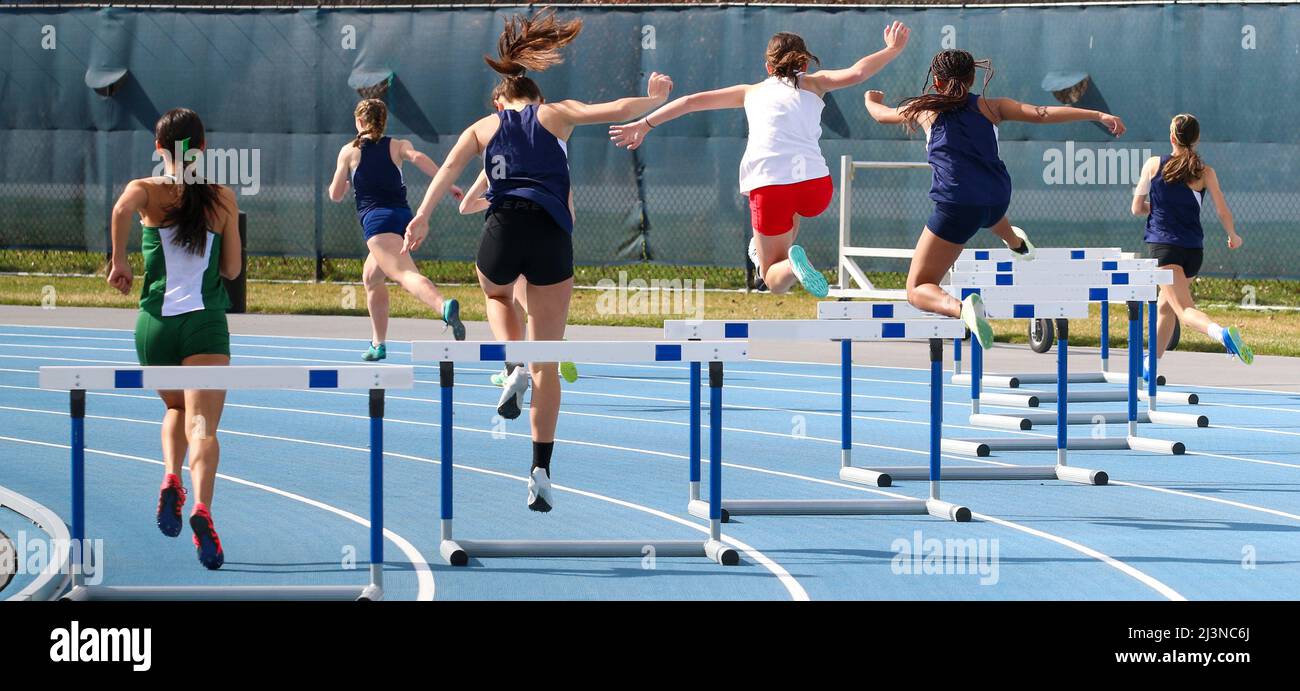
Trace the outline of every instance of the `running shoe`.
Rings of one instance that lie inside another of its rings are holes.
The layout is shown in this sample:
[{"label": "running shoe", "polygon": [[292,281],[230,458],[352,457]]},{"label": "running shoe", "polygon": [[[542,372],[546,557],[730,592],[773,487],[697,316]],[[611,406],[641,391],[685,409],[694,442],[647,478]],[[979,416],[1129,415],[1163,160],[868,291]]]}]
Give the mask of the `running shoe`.
[{"label": "running shoe", "polygon": [[1022,261],[1033,261],[1035,256],[1035,248],[1028,238],[1027,233],[1022,229],[1013,225],[1011,229],[1014,235],[1022,241],[1022,245],[1017,248],[1012,248],[1009,243],[1003,243],[1013,252],[1015,260]]},{"label": "running shoe", "polygon": [[815,297],[823,298],[828,295],[829,287],[825,277],[813,267],[809,261],[803,248],[798,245],[792,245],[789,251],[788,256],[794,274],[804,288]]},{"label": "running shoe", "polygon": [[466,337],[466,332],[465,327],[460,318],[459,302],[455,299],[445,299],[442,318],[448,327],[452,330],[454,339],[458,341],[463,341]]},{"label": "running shoe", "polygon": [[182,508],[186,500],[186,491],[180,483],[179,477],[169,474],[161,487],[160,492],[156,518],[157,526],[163,534],[169,537],[176,537],[180,534],[183,523],[181,513]]},{"label": "running shoe", "polygon": [[543,513],[551,511],[553,506],[551,486],[548,472],[542,468],[535,468],[531,471],[528,483],[528,498],[527,505],[530,510]]},{"label": "running shoe", "polygon": [[758,248],[756,238],[751,235],[747,251],[748,257],[754,268],[754,275],[758,280],[762,280],[761,269],[761,265],[758,252]]},{"label": "running shoe", "polygon": [[498,403],[497,412],[503,419],[512,420],[518,418],[521,413],[521,405],[523,393],[527,390],[531,378],[526,366],[521,364],[515,367],[513,371],[507,376],[503,385],[503,390]]},{"label": "running shoe", "polygon": [[371,344],[366,352],[361,356],[363,361],[371,362],[386,359],[386,345],[382,343],[378,345]]},{"label": "running shoe", "polygon": [[508,376],[508,370],[503,369],[501,372],[495,373],[490,376],[490,380],[493,385],[499,387],[503,386]]},{"label": "running shoe", "polygon": [[981,347],[986,350],[994,346],[994,337],[992,329],[985,316],[985,311],[982,299],[979,294],[970,294],[962,301],[961,318],[966,326],[975,337]]},{"label": "running shoe", "polygon": [[202,508],[196,508],[195,512],[190,517],[190,525],[194,533],[193,540],[199,561],[207,568],[211,570],[219,570],[224,563],[224,554],[219,537],[216,531],[209,511]]},{"label": "running shoe", "polygon": [[1254,354],[1252,349],[1245,344],[1238,328],[1234,327],[1224,327],[1222,337],[1223,341],[1228,353],[1238,358],[1244,364],[1249,365],[1253,363]]},{"label": "running shoe", "polygon": [[575,363],[571,362],[561,362],[559,365],[559,372],[562,378],[568,383],[573,384],[578,378],[578,370]]}]

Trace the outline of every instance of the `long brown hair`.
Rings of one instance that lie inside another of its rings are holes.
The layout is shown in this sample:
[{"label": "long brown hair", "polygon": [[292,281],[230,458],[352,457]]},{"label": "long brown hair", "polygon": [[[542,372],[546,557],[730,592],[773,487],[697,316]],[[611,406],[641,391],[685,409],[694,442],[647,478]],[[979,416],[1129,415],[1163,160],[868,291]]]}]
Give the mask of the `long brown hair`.
[{"label": "long brown hair", "polygon": [[352,143],[354,147],[359,148],[364,138],[374,142],[381,139],[385,130],[388,111],[385,102],[376,98],[369,98],[359,102],[354,111],[354,117],[361,121],[365,129],[357,134]]},{"label": "long brown hair", "polygon": [[[935,54],[927,73],[921,95],[903,100],[901,114],[909,131],[915,131],[921,114],[928,112],[943,113],[966,105],[977,67],[987,70],[983,85],[985,91],[994,73],[991,63],[988,59],[976,60],[967,50],[947,49]],[[932,77],[942,81],[942,86],[935,87],[935,93],[929,93],[933,85]]]},{"label": "long brown hair", "polygon": [[1192,114],[1178,114],[1173,119],[1171,125],[1171,137],[1181,151],[1173,154],[1163,167],[1163,178],[1166,183],[1182,183],[1202,178],[1205,165],[1195,148],[1200,136],[1199,121]]},{"label": "long brown hair", "polygon": [[539,72],[564,61],[560,49],[574,40],[581,31],[583,24],[581,18],[564,21],[557,20],[553,9],[545,9],[528,18],[518,14],[505,19],[504,29],[498,40],[498,57],[483,56],[488,65],[502,76],[502,81],[493,89],[492,100],[542,100],[542,92],[535,82],[525,74],[529,70]]},{"label": "long brown hair", "polygon": [[814,62],[820,65],[820,59],[808,50],[802,36],[788,32],[779,32],[770,38],[765,54],[765,60],[771,67],[773,75],[796,86],[800,72],[806,71],[809,65]]},{"label": "long brown hair", "polygon": [[[201,254],[206,251],[207,234],[218,207],[224,205],[217,185],[209,184],[201,178],[201,156],[191,157],[183,154],[184,160],[175,161],[176,180],[182,185],[180,198],[177,204],[166,211],[162,224],[176,229],[174,242],[193,254]],[[155,140],[169,156],[174,157],[179,147],[187,151],[205,148],[205,129],[197,113],[187,108],[176,108],[164,113],[155,125]],[[186,170],[193,170],[194,182],[186,181]]]}]

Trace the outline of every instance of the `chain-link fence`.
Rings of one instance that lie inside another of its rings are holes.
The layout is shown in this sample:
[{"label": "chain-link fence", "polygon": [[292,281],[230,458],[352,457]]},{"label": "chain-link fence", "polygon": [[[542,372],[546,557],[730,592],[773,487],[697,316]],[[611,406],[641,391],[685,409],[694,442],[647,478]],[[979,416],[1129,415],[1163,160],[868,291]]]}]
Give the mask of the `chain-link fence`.
[{"label": "chain-link fence", "polygon": [[[923,141],[869,121],[860,104],[865,87],[884,89],[890,101],[917,91],[933,51],[951,44],[991,57],[998,71],[989,92],[1031,102],[1056,103],[1039,81],[1067,70],[1086,74],[1091,94],[1125,117],[1131,132],[1117,143],[1089,123],[1043,126],[1004,123],[1001,148],[1017,189],[1009,213],[1043,245],[1114,245],[1141,250],[1142,220],[1128,214],[1134,166],[1168,148],[1165,131],[1171,114],[1187,110],[1200,116],[1205,134],[1202,152],[1218,171],[1247,247],[1229,254],[1211,203],[1203,215],[1207,236],[1206,275],[1300,279],[1294,232],[1300,221],[1300,141],[1293,123],[1278,114],[1299,108],[1300,80],[1289,60],[1300,37],[1300,7],[1275,5],[1029,8],[585,7],[562,10],[584,18],[587,27],[562,64],[538,77],[548,97],[600,101],[638,93],[651,70],[672,74],[679,94],[762,78],[762,46],[775,30],[798,30],[827,67],[840,67],[879,47],[879,27],[893,17],[913,25],[912,43],[902,56],[867,84],[826,96],[823,149],[832,171],[843,153],[860,160],[923,160]],[[0,8],[0,26],[9,37],[0,57],[0,250],[108,251],[108,213],[126,181],[153,170],[151,127],[160,112],[181,104],[201,112],[210,130],[209,146],[233,153],[240,207],[249,215],[250,255],[288,258],[304,279],[329,277],[332,265],[365,256],[351,200],[335,205],[325,195],[338,147],[349,139],[358,80],[385,74],[391,131],[440,161],[464,126],[486,113],[492,81],[479,56],[493,49],[502,18],[519,8],[395,9],[202,10]],[[749,231],[746,201],[737,191],[737,168],[746,140],[741,111],[715,111],[664,124],[637,153],[611,147],[603,127],[579,128],[569,145],[578,219],[574,245],[579,265],[680,268],[715,285],[736,285]],[[930,210],[926,172],[859,173],[852,202],[855,245],[911,247]],[[449,199],[435,214],[432,237],[417,259],[472,261],[481,220],[458,214]],[[835,267],[838,213],[836,203],[824,216],[804,221],[799,240],[820,267]],[[416,205],[429,181],[408,166],[409,200]],[[904,265],[886,262],[865,268],[900,272]]]}]

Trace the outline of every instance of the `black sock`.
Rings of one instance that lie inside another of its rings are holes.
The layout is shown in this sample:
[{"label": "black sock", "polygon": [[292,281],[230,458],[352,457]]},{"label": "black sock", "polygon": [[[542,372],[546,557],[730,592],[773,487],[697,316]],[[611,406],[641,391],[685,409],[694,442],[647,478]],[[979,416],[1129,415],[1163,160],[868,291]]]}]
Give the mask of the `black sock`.
[{"label": "black sock", "polygon": [[550,477],[550,463],[554,446],[554,442],[538,442],[534,441],[532,445],[533,449],[533,458],[530,472],[534,469],[541,468],[545,470],[548,477]]}]

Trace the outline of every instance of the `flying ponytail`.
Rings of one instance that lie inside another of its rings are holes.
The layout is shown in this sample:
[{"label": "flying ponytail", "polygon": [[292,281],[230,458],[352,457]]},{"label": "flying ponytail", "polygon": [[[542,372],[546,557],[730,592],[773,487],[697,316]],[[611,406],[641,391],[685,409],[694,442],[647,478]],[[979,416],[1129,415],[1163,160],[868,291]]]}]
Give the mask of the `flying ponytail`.
[{"label": "flying ponytail", "polygon": [[[983,85],[985,91],[994,73],[990,60],[975,60],[968,51],[949,49],[938,52],[932,60],[921,95],[902,101],[900,114],[903,118],[909,132],[917,130],[920,116],[928,112],[941,113],[963,107],[967,101],[977,68],[987,70]],[[932,75],[943,83],[934,93],[930,93]]]},{"label": "flying ponytail", "polygon": [[581,31],[583,24],[581,19],[562,21],[556,19],[553,9],[545,9],[528,18],[521,15],[514,15],[505,20],[504,29],[498,40],[498,57],[484,56],[485,62],[503,78],[493,91],[493,100],[542,100],[541,89],[525,74],[529,70],[540,72],[564,61],[560,49],[572,42]]},{"label": "flying ponytail", "polygon": [[203,254],[206,250],[208,232],[217,208],[223,204],[217,185],[208,184],[201,176],[202,155],[191,158],[186,152],[202,149],[205,145],[205,131],[199,116],[191,109],[177,108],[164,113],[155,125],[155,140],[166,153],[174,158],[180,153],[174,168],[177,183],[182,185],[180,199],[175,206],[167,210],[162,225],[176,228],[174,242],[193,254]]},{"label": "flying ponytail", "polygon": [[819,58],[808,50],[802,36],[789,32],[781,32],[771,36],[765,55],[766,62],[771,66],[772,74],[796,87],[799,74],[807,70],[811,63],[820,64]]},{"label": "flying ponytail", "polygon": [[386,103],[380,99],[363,99],[358,103],[354,111],[354,117],[361,121],[365,129],[354,138],[352,144],[355,148],[360,148],[362,141],[367,139],[373,142],[378,141],[382,137],[386,127],[386,121],[388,113]]}]

